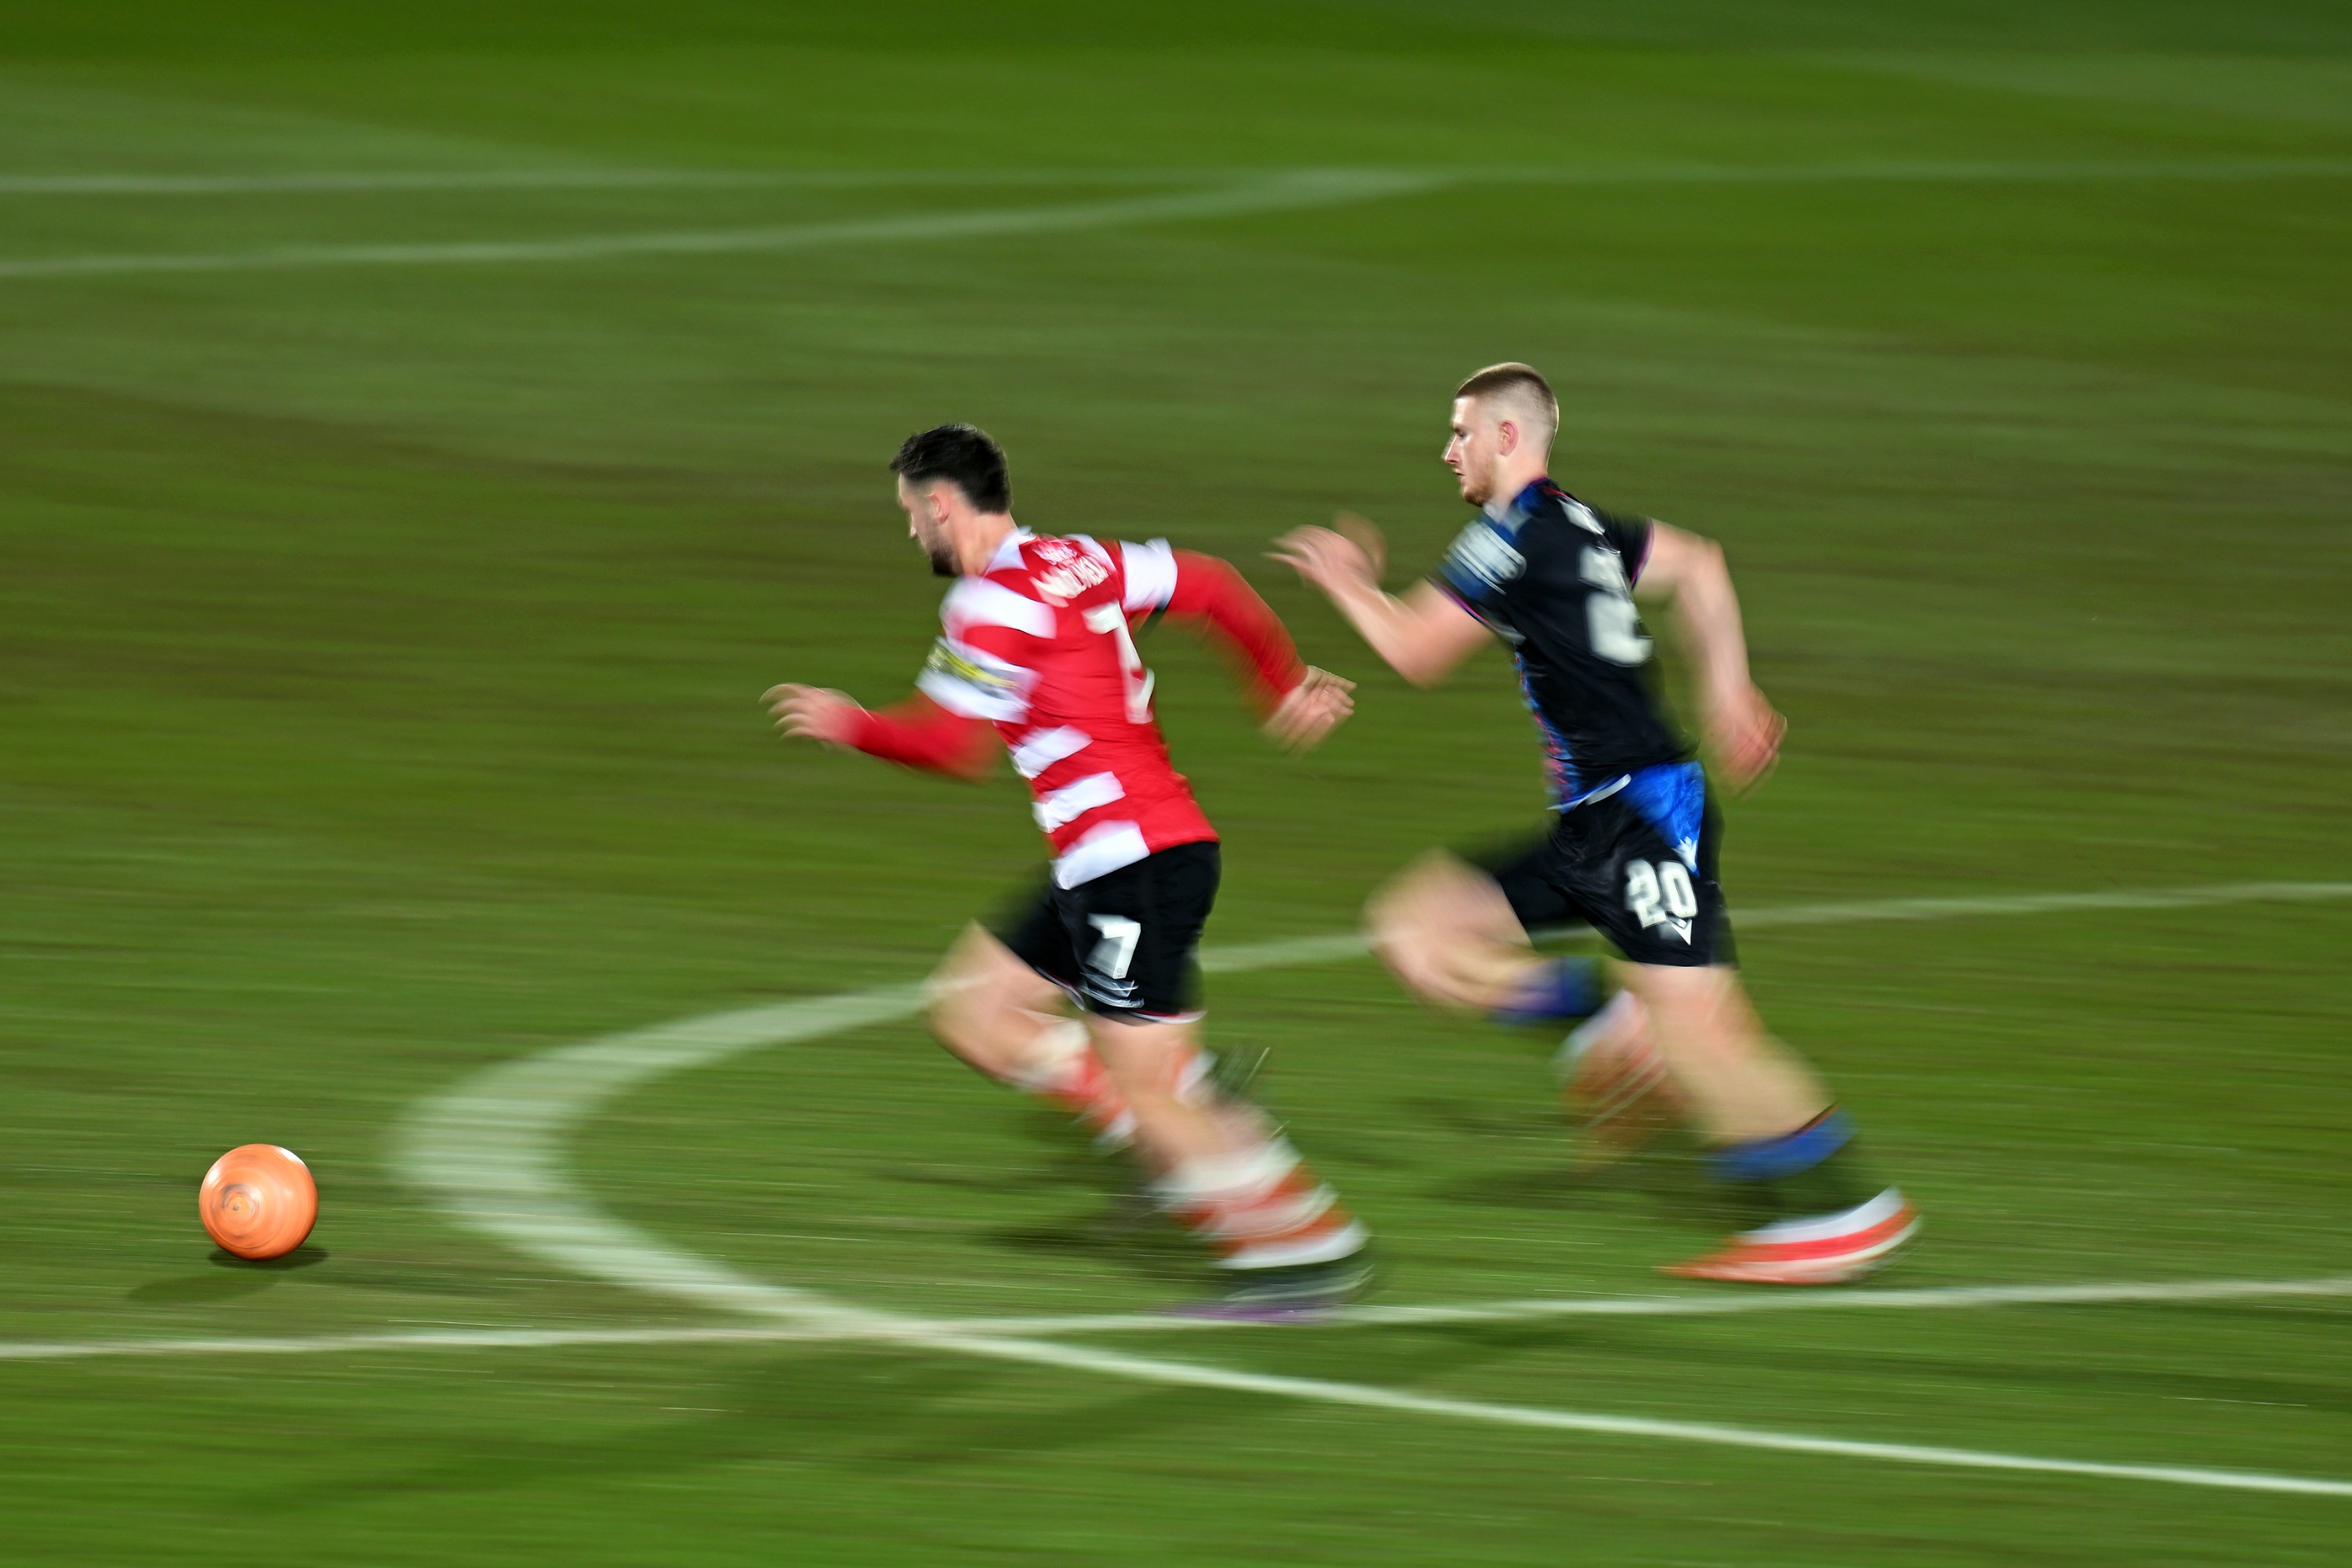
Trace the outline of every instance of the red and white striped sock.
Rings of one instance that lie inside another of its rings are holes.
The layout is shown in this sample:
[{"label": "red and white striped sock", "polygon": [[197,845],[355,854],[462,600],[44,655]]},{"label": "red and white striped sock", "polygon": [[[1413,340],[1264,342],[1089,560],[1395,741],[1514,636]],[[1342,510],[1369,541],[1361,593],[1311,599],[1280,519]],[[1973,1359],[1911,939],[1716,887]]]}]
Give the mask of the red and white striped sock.
[{"label": "red and white striped sock", "polygon": [[1366,1245],[1367,1235],[1328,1186],[1316,1178],[1285,1140],[1276,1138],[1244,1154],[1188,1162],[1156,1184],[1161,1206],[1218,1252],[1218,1267],[1231,1270],[1269,1269],[1333,1262],[1351,1256]]},{"label": "red and white striped sock", "polygon": [[1010,1079],[1013,1086],[1057,1106],[1084,1121],[1097,1137],[1123,1143],[1133,1138],[1135,1122],[1126,1100],[1093,1047],[1084,1024],[1064,1020],[1040,1031],[1026,1059]]}]

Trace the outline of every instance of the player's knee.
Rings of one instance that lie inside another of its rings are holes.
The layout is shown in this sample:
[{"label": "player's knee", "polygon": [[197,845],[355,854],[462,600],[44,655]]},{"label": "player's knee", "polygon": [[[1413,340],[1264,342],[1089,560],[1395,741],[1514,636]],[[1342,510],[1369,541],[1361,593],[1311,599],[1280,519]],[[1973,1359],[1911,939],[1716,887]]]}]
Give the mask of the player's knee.
[{"label": "player's knee", "polygon": [[1366,906],[1365,921],[1372,946],[1386,959],[1392,953],[1407,955],[1404,961],[1411,963],[1411,955],[1438,942],[1446,925],[1443,893],[1427,880],[1406,879],[1376,895]]},{"label": "player's knee", "polygon": [[981,1051],[984,1037],[975,1012],[965,996],[934,992],[925,1014],[929,1032],[942,1047],[969,1060]]},{"label": "player's knee", "polygon": [[986,966],[971,962],[970,956],[960,947],[930,976],[925,986],[925,1017],[930,1032],[940,1043],[961,1055],[969,1055],[987,1031],[987,1021],[1003,1011],[1003,987]]}]

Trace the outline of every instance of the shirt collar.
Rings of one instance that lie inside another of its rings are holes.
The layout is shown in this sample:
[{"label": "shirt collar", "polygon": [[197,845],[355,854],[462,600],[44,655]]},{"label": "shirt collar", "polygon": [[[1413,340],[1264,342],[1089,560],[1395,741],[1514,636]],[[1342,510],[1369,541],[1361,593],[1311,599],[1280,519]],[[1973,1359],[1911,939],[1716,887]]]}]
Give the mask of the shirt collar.
[{"label": "shirt collar", "polygon": [[1547,476],[1533,480],[1507,503],[1498,506],[1491,500],[1484,510],[1494,521],[1512,526],[1531,515],[1540,504],[1543,499],[1554,487]]},{"label": "shirt collar", "polygon": [[986,567],[986,571],[992,572],[1018,565],[1022,547],[1034,537],[1031,531],[1016,525],[1002,542]]}]

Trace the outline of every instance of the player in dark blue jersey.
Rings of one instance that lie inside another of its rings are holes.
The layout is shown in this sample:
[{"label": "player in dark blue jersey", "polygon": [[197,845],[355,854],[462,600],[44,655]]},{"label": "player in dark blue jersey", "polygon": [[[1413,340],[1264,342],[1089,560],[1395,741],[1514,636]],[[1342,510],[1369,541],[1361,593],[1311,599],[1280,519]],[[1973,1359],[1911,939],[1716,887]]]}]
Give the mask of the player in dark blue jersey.
[{"label": "player in dark blue jersey", "polygon": [[1515,363],[1483,369],[1457,389],[1445,458],[1477,512],[1430,578],[1401,598],[1382,591],[1380,536],[1359,518],[1287,535],[1280,556],[1333,600],[1381,657],[1415,685],[1433,685],[1491,638],[1506,644],[1541,738],[1555,822],[1540,841],[1480,867],[1442,854],[1422,861],[1372,902],[1375,945],[1402,983],[1427,999],[1519,1021],[1584,1017],[1601,1002],[1592,963],[1538,955],[1528,933],[1576,920],[1594,926],[1623,954],[1623,990],[1570,1038],[1576,1075],[1602,1136],[1687,1114],[1754,1219],[1718,1250],[1671,1271],[1698,1278],[1787,1284],[1844,1283],[1876,1269],[1916,1232],[1916,1216],[1901,1194],[1861,1176],[1847,1119],[1807,1065],[1761,1026],[1738,980],[1717,868],[1718,824],[1705,769],[1667,714],[1639,601],[1672,606],[1719,775],[1737,790],[1759,781],[1775,763],[1784,723],[1750,680],[1738,604],[1718,547],[1664,523],[1606,514],[1575,498],[1548,477],[1558,404],[1537,371]]}]

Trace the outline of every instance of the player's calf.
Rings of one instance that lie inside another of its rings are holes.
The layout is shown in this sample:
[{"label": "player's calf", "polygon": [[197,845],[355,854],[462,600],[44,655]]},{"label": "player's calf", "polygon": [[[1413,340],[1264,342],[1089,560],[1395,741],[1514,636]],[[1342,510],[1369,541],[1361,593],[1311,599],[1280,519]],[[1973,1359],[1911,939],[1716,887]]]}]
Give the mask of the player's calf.
[{"label": "player's calf", "polygon": [[1751,1283],[1834,1284],[1858,1279],[1884,1266],[1917,1232],[1917,1215],[1899,1192],[1875,1179],[1855,1149],[1853,1124],[1808,1066],[1762,1028],[1734,972],[1727,967],[1674,968],[1645,964],[1628,968],[1629,982],[1644,1004],[1657,1049],[1690,1101],[1717,1174],[1748,1220],[1717,1251],[1668,1270],[1687,1277]]},{"label": "player's calf", "polygon": [[1689,1106],[1652,1041],[1644,1010],[1632,992],[1621,991],[1566,1038],[1553,1060],[1561,1086],[1563,1109],[1579,1135],[1577,1164],[1587,1171],[1625,1158],[1689,1117]]}]

